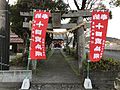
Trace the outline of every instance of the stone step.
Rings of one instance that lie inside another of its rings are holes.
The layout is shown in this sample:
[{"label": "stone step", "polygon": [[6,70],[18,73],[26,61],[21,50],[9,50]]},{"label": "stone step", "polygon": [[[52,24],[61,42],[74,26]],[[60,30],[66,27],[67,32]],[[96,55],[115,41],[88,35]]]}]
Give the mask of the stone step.
[{"label": "stone step", "polygon": [[29,90],[84,90],[81,85],[80,83],[32,83],[31,85],[31,89]]}]

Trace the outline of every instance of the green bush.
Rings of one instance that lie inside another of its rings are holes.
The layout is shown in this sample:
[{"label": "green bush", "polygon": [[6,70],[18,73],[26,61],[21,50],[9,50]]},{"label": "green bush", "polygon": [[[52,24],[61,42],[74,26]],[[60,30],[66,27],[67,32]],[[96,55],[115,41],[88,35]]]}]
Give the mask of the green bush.
[{"label": "green bush", "polygon": [[22,55],[18,55],[13,59],[11,60],[10,65],[15,66],[23,66],[23,60]]},{"label": "green bush", "polygon": [[[117,60],[112,59],[114,58],[103,58],[98,62],[90,62],[90,70],[97,71],[116,71],[120,70],[120,62]],[[87,67],[87,62],[85,61],[84,60],[83,65],[84,69],[88,68]]]}]

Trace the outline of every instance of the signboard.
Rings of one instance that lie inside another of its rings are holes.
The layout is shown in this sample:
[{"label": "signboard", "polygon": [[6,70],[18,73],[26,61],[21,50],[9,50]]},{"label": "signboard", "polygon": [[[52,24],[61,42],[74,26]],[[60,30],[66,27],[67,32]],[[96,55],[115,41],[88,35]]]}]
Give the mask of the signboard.
[{"label": "signboard", "polygon": [[20,12],[20,15],[23,16],[32,16],[33,14],[33,12]]},{"label": "signboard", "polygon": [[92,14],[91,30],[90,35],[90,59],[92,62],[96,62],[100,60],[103,54],[104,50],[105,43],[106,39],[107,28],[108,24],[109,12],[107,11],[102,11],[98,10],[100,11],[93,11]]},{"label": "signboard", "polygon": [[29,23],[27,22],[23,22],[23,26],[24,28],[28,28],[29,27]]},{"label": "signboard", "polygon": [[48,12],[41,11],[39,10],[35,10],[34,13],[34,19],[32,25],[31,37],[30,48],[30,58],[31,60],[35,60],[46,59],[45,43],[46,31],[48,25],[48,21],[50,13]]},{"label": "signboard", "polygon": [[26,16],[24,19],[23,26],[24,28],[28,28],[29,26],[29,21],[28,23],[29,20]]}]

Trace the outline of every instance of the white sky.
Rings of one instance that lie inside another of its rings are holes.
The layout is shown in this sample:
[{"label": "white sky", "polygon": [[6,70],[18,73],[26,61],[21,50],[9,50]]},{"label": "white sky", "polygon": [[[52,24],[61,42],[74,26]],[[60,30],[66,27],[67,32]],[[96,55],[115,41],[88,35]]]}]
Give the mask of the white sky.
[{"label": "white sky", "polygon": [[120,7],[118,7],[110,9],[112,10],[113,19],[109,20],[108,25],[108,30],[107,35],[108,37],[112,37],[119,38],[120,40]]},{"label": "white sky", "polygon": [[[107,36],[110,37],[119,38],[120,40],[120,7],[118,7],[110,8],[108,3],[107,2],[110,0],[105,0],[107,1],[103,3],[107,3],[106,4],[107,7],[111,9],[113,17],[110,21],[109,19],[108,25],[108,27]],[[70,6],[72,10],[76,10],[76,8],[74,4],[73,0],[68,0],[70,4]],[[11,4],[13,4],[17,1],[15,0],[9,0],[10,5]]]},{"label": "white sky", "polygon": [[15,4],[17,0],[9,0],[9,4],[13,5],[14,4]]}]

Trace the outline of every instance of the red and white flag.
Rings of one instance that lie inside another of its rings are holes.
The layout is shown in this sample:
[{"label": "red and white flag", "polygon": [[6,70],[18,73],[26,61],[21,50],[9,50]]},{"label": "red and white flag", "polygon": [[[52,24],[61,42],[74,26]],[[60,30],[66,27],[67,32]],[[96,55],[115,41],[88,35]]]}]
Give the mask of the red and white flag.
[{"label": "red and white flag", "polygon": [[46,59],[46,54],[45,43],[46,31],[48,24],[49,17],[50,13],[48,12],[41,11],[39,10],[35,10],[34,12],[34,16],[32,26],[31,36],[30,49],[30,58],[31,60],[35,60]]},{"label": "red and white flag", "polygon": [[106,38],[107,28],[108,24],[109,12],[107,11],[100,10],[102,11],[98,10],[99,11],[93,10],[92,15],[91,29],[90,36],[90,53],[89,57],[90,55],[90,60],[93,62],[95,62],[99,61],[102,57],[104,50]]}]

